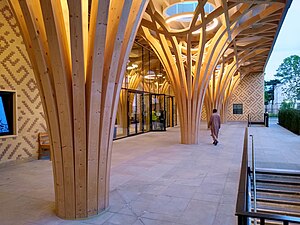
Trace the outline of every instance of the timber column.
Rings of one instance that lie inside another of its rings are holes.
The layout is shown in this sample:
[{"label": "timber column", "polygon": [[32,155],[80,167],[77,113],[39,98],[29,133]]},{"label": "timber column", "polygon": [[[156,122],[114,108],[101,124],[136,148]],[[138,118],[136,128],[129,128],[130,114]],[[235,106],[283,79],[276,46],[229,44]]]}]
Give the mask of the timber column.
[{"label": "timber column", "polygon": [[17,20],[31,61],[42,100],[51,141],[51,149],[55,189],[56,212],[59,217],[67,219],[85,218],[96,215],[107,208],[109,204],[109,184],[113,130],[121,87],[130,51],[143,13],[147,5],[148,0],[91,0],[44,0],[40,1],[22,0],[8,0]]},{"label": "timber column", "polygon": [[[167,1],[160,5],[154,0],[150,0],[148,7],[142,21],[141,26],[140,33],[149,44],[157,55],[165,69],[173,89],[178,107],[181,133],[181,143],[186,144],[197,144],[199,140],[199,133],[202,108],[209,83],[221,59],[227,50],[234,42],[236,37],[244,31],[249,34],[248,30],[254,24],[260,22],[284,7],[283,3],[277,3],[265,4],[262,8],[259,1],[247,2],[232,2],[224,0],[189,2],[184,2],[180,0],[173,0],[171,4]],[[219,96],[219,100],[208,99],[208,104],[217,104],[221,107],[223,94],[229,79],[224,84]],[[234,62],[232,66],[231,76],[238,67]]]}]

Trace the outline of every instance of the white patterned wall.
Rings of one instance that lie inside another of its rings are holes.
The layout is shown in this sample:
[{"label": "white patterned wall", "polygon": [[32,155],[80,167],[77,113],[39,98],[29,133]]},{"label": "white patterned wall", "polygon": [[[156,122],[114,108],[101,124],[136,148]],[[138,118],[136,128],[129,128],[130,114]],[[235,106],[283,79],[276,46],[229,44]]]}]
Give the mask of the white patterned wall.
[{"label": "white patterned wall", "polygon": [[13,90],[17,90],[17,112],[18,136],[11,138],[0,138],[0,165],[3,166],[9,163],[30,158],[36,158],[38,147],[38,132],[45,132],[46,128],[42,106],[35,80],[23,40],[15,19],[6,1],[7,0],[0,0],[0,89]]},{"label": "white patterned wall", "polygon": [[[235,90],[233,94],[229,104],[227,117],[228,121],[248,121],[248,114],[250,114],[252,121],[257,122],[263,122],[264,106],[264,74],[262,73],[260,74],[250,74],[245,76]],[[233,104],[243,104],[243,114],[233,114]]]}]

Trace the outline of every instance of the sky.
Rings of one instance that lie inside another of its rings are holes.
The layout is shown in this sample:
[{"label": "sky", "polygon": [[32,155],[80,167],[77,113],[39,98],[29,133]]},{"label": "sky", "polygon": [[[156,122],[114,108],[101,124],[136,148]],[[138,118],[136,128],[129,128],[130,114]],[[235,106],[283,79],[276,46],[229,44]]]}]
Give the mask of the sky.
[{"label": "sky", "polygon": [[293,1],[288,11],[280,31],[278,36],[272,53],[265,69],[265,80],[275,79],[274,74],[276,74],[276,71],[284,59],[292,55],[300,55],[300,0],[293,0]]}]

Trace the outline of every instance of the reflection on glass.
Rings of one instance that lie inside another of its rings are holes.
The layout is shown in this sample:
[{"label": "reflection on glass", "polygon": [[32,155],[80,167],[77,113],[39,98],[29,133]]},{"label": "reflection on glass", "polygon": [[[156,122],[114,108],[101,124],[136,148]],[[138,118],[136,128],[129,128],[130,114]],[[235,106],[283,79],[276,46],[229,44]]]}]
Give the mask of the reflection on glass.
[{"label": "reflection on glass", "polygon": [[163,94],[152,94],[151,101],[151,111],[152,109],[151,116],[151,123],[152,127],[151,127],[153,131],[164,130],[165,130],[166,115],[165,108],[165,95]]},{"label": "reflection on glass", "polygon": [[171,126],[171,119],[174,112],[171,100],[165,99],[165,96],[173,96],[169,93],[170,87],[169,83],[166,77],[166,73],[155,53],[142,46],[135,42],[130,53],[122,85],[116,120],[114,138],[122,137],[152,130],[165,130],[166,125]]},{"label": "reflection on glass", "polygon": [[137,124],[137,131],[138,133],[143,132],[143,114],[142,116],[143,108],[143,102],[142,95],[141,93],[137,93],[136,96],[137,96],[136,101],[137,99],[137,109],[136,114],[137,122],[136,120]]},{"label": "reflection on glass", "polygon": [[115,127],[114,138],[117,138],[127,136],[127,114],[127,93],[125,89],[122,89],[120,93],[120,97],[119,101],[117,114]]},{"label": "reflection on glass", "polygon": [[135,134],[136,132],[136,101],[136,97],[135,93],[130,92],[128,93],[128,97],[129,113],[128,111],[129,119],[129,135],[131,134]]},{"label": "reflection on glass", "polygon": [[150,131],[150,98],[148,93],[144,94],[144,131]]},{"label": "reflection on glass", "polygon": [[10,131],[8,127],[7,117],[5,113],[3,99],[2,101],[2,96],[0,96],[0,134],[3,133],[9,133]]}]

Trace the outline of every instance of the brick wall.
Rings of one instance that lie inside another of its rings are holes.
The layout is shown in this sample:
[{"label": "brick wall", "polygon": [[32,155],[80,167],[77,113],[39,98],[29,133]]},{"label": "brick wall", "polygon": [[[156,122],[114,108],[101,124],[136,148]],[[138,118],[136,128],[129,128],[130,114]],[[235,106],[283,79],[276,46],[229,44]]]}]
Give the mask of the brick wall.
[{"label": "brick wall", "polygon": [[17,90],[17,112],[18,136],[11,138],[0,138],[0,165],[4,165],[18,161],[37,157],[38,144],[37,139],[37,133],[46,131],[46,124],[44,119],[42,106],[34,76],[24,44],[18,27],[15,19],[6,1],[7,0],[0,0],[0,89],[13,90]]},{"label": "brick wall", "polygon": [[[252,121],[261,122],[263,121],[264,107],[264,74],[262,73],[260,74],[252,74],[245,76],[235,90],[232,96],[228,109],[228,118],[227,116],[228,121],[247,121],[249,113]],[[243,114],[233,114],[233,104],[243,104]]]}]

